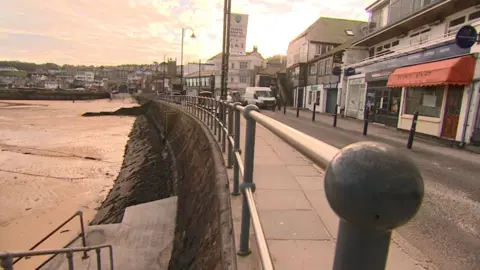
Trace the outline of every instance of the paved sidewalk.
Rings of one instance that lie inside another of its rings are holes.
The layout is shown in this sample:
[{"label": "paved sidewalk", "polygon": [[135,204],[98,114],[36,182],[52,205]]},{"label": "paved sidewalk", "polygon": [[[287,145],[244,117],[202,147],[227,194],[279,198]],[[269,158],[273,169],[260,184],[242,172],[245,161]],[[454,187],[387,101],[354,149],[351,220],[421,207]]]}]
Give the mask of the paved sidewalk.
[{"label": "paved sidewalk", "polygon": [[[326,199],[323,186],[324,172],[314,165],[291,147],[257,123],[255,154],[254,180],[257,189],[254,195],[275,268],[279,270],[286,269],[332,269],[338,225],[338,219],[336,215],[331,209]],[[412,247],[395,233],[390,249],[387,270],[415,270],[434,269],[418,250]],[[258,253],[252,227],[250,241],[252,253],[249,257],[237,257],[239,269],[261,269],[258,259]],[[232,196],[232,210],[237,249],[239,244],[240,223],[241,215],[241,196],[236,197]],[[245,122],[242,116],[241,137],[241,148],[244,149]],[[232,181],[233,170],[228,170],[230,179]]]}]

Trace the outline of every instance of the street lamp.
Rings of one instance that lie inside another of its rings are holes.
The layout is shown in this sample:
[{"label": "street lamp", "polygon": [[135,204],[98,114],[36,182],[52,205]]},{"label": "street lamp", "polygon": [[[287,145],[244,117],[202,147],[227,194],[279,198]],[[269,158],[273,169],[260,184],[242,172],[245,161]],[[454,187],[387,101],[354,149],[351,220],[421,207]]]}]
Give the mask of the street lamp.
[{"label": "street lamp", "polygon": [[192,34],[191,37],[192,39],[196,38],[194,31],[191,27],[185,27],[187,28],[182,28],[182,32],[181,47],[181,77],[180,75],[181,81],[181,88],[182,94],[184,90],[183,79],[183,68],[184,70],[183,61],[183,57],[184,43],[184,39],[186,30],[191,30]]}]

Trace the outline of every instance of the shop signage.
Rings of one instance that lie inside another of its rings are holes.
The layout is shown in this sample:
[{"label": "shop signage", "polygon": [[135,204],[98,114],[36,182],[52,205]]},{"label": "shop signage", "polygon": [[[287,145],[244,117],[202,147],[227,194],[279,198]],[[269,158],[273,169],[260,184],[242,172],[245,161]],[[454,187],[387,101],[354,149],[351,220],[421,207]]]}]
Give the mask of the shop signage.
[{"label": "shop signage", "polygon": [[329,84],[324,84],[323,87],[325,89],[336,89],[338,87],[338,83],[327,83]]},{"label": "shop signage", "polygon": [[318,91],[319,90],[319,86],[317,85],[312,85],[311,88],[312,91]]},{"label": "shop signage", "polygon": [[366,82],[381,81],[388,80],[389,76],[395,69],[390,69],[386,70],[378,71],[374,72],[370,72],[366,73],[365,80],[366,78]]},{"label": "shop signage", "polygon": [[351,68],[347,68],[345,71],[345,76],[351,76],[356,74],[356,73],[355,69],[350,67]]},{"label": "shop signage", "polygon": [[470,25],[465,25],[459,29],[456,35],[455,41],[457,45],[461,48],[468,49],[470,48],[476,43],[478,34],[475,28]]},{"label": "shop signage", "polygon": [[334,67],[332,70],[332,75],[338,76],[341,75],[342,70],[341,67]]},{"label": "shop signage", "polygon": [[248,23],[248,15],[244,14],[236,14],[232,13],[230,16],[230,30],[229,28],[230,36],[230,51],[229,51],[231,55],[245,55],[246,42]]},{"label": "shop signage", "polygon": [[450,43],[428,49],[424,51],[387,60],[377,63],[370,65],[364,67],[364,73],[379,71],[389,69],[394,69],[400,67],[413,65],[428,62],[464,55],[470,53],[470,49],[463,48],[459,47],[456,43]]}]

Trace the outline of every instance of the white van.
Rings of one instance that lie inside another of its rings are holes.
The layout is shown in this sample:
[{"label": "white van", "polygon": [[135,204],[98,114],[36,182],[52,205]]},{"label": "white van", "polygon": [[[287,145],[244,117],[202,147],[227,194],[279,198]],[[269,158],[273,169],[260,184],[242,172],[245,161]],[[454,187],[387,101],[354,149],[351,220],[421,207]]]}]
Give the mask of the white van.
[{"label": "white van", "polygon": [[276,100],[271,89],[267,87],[247,87],[245,93],[243,97],[243,103],[245,106],[249,104],[253,104],[258,106],[260,108],[274,108],[276,105]]}]

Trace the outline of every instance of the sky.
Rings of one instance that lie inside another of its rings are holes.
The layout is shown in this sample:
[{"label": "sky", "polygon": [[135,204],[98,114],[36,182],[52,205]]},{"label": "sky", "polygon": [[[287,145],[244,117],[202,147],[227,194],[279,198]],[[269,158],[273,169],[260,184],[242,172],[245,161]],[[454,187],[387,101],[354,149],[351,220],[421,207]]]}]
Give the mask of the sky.
[{"label": "sky", "polygon": [[[46,1],[30,0],[0,0],[0,60],[16,60],[40,63],[51,62],[59,64],[92,65],[143,64],[163,61],[163,57],[180,59],[182,27],[190,27],[195,31],[196,39],[190,39],[191,31],[187,30],[185,37],[184,52],[184,62],[205,60],[222,51],[223,6],[224,0],[50,0]],[[335,17],[360,20],[368,20],[368,15],[364,10],[374,0],[232,0],[232,13],[248,14],[247,50],[251,50],[255,44],[264,58],[277,54],[286,54],[289,42],[320,17]]]}]

